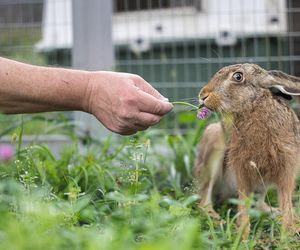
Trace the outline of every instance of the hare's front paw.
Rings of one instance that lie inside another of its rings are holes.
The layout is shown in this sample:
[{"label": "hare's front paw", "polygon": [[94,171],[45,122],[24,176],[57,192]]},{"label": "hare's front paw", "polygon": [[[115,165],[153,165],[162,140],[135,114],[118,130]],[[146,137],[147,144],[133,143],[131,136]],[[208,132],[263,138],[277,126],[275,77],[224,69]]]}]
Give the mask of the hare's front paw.
[{"label": "hare's front paw", "polygon": [[257,205],[257,209],[258,209],[263,212],[266,213],[272,214],[271,215],[272,217],[276,217],[280,215],[281,213],[279,208],[270,206],[264,202],[262,202]]},{"label": "hare's front paw", "polygon": [[200,203],[198,206],[201,210],[205,211],[209,216],[215,220],[219,221],[223,220],[222,219],[218,213],[216,212],[212,206],[212,205],[209,204],[209,205],[204,206]]}]

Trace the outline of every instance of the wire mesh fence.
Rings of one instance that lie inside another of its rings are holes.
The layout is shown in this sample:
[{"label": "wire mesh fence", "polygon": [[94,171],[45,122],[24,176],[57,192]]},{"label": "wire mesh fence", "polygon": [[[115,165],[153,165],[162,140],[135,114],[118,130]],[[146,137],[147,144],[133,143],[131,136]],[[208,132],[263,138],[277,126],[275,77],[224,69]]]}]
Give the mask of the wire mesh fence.
[{"label": "wire mesh fence", "polygon": [[42,6],[43,5],[41,0],[11,1],[0,0],[0,55],[21,60],[39,64],[43,64],[43,57],[36,53],[34,53],[34,45],[41,37]]},{"label": "wire mesh fence", "polygon": [[[294,75],[300,75],[300,2],[296,0],[255,0],[251,1],[237,0],[113,0],[112,30],[115,55],[115,70],[139,74],[152,84],[163,94],[173,101],[185,100],[189,98],[196,98],[200,88],[218,69],[226,65],[244,62],[256,63],[267,69],[279,69]],[[77,17],[72,16],[72,0],[16,0],[10,1],[0,0],[0,7],[1,22],[0,27],[0,55],[36,64],[51,65],[71,66],[73,38],[72,27],[72,20]],[[174,115],[170,115],[161,126],[172,128],[181,126]]]},{"label": "wire mesh fence", "polygon": [[[200,86],[208,80],[217,69],[226,65],[242,62],[250,62],[257,63],[266,68],[276,68],[295,74],[295,64],[299,59],[296,54],[293,39],[296,34],[292,29],[289,13],[297,10],[287,6],[285,1],[278,0],[270,1],[266,0],[260,1],[215,1],[196,0],[194,1],[138,1],[134,4],[130,1],[116,1],[115,9],[117,37],[116,55],[118,70],[139,73],[152,83],[166,95],[173,100],[178,100],[194,96]],[[125,31],[121,31],[124,27]]]}]

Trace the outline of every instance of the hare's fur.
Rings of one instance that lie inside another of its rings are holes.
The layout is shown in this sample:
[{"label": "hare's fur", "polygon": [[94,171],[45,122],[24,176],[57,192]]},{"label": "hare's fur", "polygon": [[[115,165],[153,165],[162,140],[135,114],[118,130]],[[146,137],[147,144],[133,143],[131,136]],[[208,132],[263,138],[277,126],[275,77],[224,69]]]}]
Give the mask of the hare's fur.
[{"label": "hare's fur", "polygon": [[[230,124],[227,122],[212,124],[207,127],[200,143],[194,169],[199,183],[199,191],[202,198],[199,206],[207,206],[215,213],[212,207],[213,200],[220,201],[237,194],[242,201],[254,192],[260,193],[263,198],[260,198],[258,206],[264,210],[275,210],[264,203],[264,197],[268,186],[273,184],[278,190],[280,209],[282,214],[283,224],[287,229],[295,228],[296,217],[292,205],[292,195],[295,185],[295,181],[299,164],[299,120],[285,99],[291,95],[300,93],[300,79],[280,73],[268,72],[254,64],[240,64],[226,67],[220,70],[200,92],[199,97],[205,106],[224,115],[230,114],[232,118]],[[248,237],[249,229],[249,219],[245,205],[241,202],[239,209],[240,214],[238,224],[245,229],[243,237]],[[240,82],[236,82],[232,75],[237,72],[241,72],[244,79]],[[285,94],[281,95],[278,89],[280,85]]]}]

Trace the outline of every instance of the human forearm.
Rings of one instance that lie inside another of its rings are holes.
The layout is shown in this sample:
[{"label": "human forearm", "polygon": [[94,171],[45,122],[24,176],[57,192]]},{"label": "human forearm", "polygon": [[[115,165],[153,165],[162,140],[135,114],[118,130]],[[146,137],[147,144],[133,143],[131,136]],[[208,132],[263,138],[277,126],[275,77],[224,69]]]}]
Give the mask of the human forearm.
[{"label": "human forearm", "polygon": [[5,59],[0,57],[0,112],[9,114],[28,113],[51,111],[76,110],[88,112],[92,114],[105,126],[112,131],[121,134],[128,135],[147,128],[159,122],[164,115],[172,110],[173,106],[163,96],[141,77],[133,74],[118,73],[101,71],[95,72],[34,66],[21,63]]},{"label": "human forearm", "polygon": [[85,93],[88,82],[88,72],[82,71],[56,68],[42,67],[29,65],[2,58],[0,58],[0,112],[11,114],[22,113],[29,113],[49,111],[72,110],[84,110],[85,103]]}]

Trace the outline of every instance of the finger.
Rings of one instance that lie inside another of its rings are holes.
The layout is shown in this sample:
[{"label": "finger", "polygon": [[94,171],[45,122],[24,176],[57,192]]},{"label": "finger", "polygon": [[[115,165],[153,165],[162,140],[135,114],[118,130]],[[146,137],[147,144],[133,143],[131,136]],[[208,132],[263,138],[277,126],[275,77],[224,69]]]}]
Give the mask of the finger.
[{"label": "finger", "polygon": [[152,114],[159,115],[161,116],[166,114],[172,110],[173,109],[173,105],[171,103],[164,101],[159,100],[153,96],[141,90],[140,89],[139,94],[138,107],[141,112],[149,113]]},{"label": "finger", "polygon": [[126,125],[125,124],[126,128],[122,129],[121,135],[130,135],[134,134],[138,131],[143,131],[156,124],[161,120],[161,116],[156,115],[142,112],[139,113],[139,114]]},{"label": "finger", "polygon": [[127,131],[117,132],[117,133],[124,136],[127,136],[136,134],[138,130],[125,130]]},{"label": "finger", "polygon": [[131,135],[135,134],[139,131],[143,131],[147,129],[148,129],[149,126],[145,126],[136,125],[132,126],[128,129],[124,130],[121,132],[119,132],[119,134],[124,135]]},{"label": "finger", "polygon": [[139,131],[141,131],[145,130],[150,126],[146,124],[145,124],[137,119],[131,119],[131,120],[119,122],[123,125],[120,125],[113,129],[111,129],[112,131],[122,135],[132,135]]},{"label": "finger", "polygon": [[136,118],[137,121],[135,123],[136,126],[138,126],[142,127],[147,128],[156,124],[160,121],[162,117],[158,115],[152,114],[150,113],[140,112]]},{"label": "finger", "polygon": [[142,131],[143,131],[156,124],[161,120],[161,116],[151,114],[142,112],[141,112],[135,117],[137,118],[132,119],[130,123],[127,124],[127,131],[124,132],[126,133],[133,134],[133,132]]},{"label": "finger", "polygon": [[168,101],[168,98],[165,97],[161,94],[150,84],[143,79],[144,78],[139,77],[136,83],[135,84],[138,88],[151,95],[160,100],[164,101]]}]

